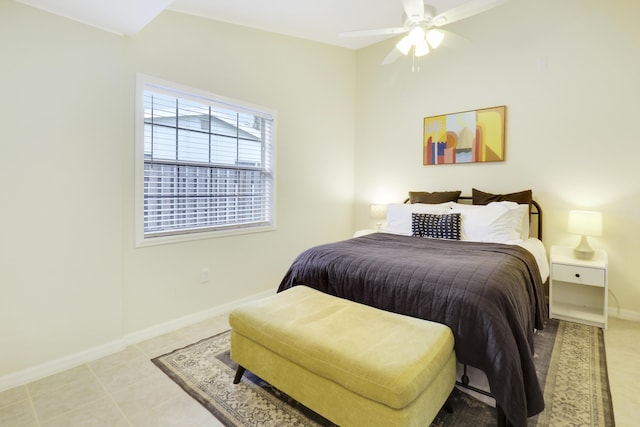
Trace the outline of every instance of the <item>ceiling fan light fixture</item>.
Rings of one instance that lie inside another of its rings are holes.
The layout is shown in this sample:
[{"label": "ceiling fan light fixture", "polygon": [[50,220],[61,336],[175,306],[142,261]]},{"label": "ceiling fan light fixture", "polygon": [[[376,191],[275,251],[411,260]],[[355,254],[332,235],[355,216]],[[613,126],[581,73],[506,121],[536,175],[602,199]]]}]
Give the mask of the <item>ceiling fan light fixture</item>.
[{"label": "ceiling fan light fixture", "polygon": [[405,36],[396,44],[396,48],[404,55],[408,55],[409,52],[412,46],[412,44],[408,37],[409,36]]},{"label": "ceiling fan light fixture", "polygon": [[409,32],[408,36],[407,36],[412,45],[416,46],[420,43],[425,40],[425,29],[420,26],[416,26]]},{"label": "ceiling fan light fixture", "polygon": [[427,32],[426,39],[429,45],[433,48],[437,48],[442,42],[444,38],[445,37],[443,32],[442,32],[438,30],[432,29]]},{"label": "ceiling fan light fixture", "polygon": [[463,3],[444,12],[437,13],[436,7],[423,3],[428,0],[400,0],[404,10],[401,19],[401,26],[390,28],[381,28],[370,30],[364,30],[344,32],[339,35],[343,37],[355,37],[386,36],[398,34],[406,34],[386,56],[382,62],[384,64],[391,64],[402,54],[406,56],[413,52],[414,62],[416,56],[426,55],[431,49],[435,49],[444,41],[445,37],[449,40],[450,36],[446,31],[435,31],[435,29],[479,14],[494,8],[509,0],[459,0],[453,3]]},{"label": "ceiling fan light fixture", "polygon": [[426,55],[430,52],[429,45],[426,40],[421,41],[423,42],[418,43],[415,47],[414,54],[416,57],[420,57]]}]

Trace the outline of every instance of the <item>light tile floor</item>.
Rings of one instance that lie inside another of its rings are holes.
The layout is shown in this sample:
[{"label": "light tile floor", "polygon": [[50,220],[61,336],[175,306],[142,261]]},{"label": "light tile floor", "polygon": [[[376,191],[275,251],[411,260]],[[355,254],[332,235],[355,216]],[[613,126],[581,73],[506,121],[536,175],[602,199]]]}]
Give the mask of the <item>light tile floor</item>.
[{"label": "light tile floor", "polygon": [[605,332],[605,346],[609,379],[613,403],[616,426],[621,427],[639,426],[640,420],[640,322],[636,322],[609,317],[608,328]]},{"label": "light tile floor", "polygon": [[92,427],[147,426],[214,427],[223,426],[208,411],[191,398],[152,363],[150,359],[229,329],[226,316],[220,316],[128,347],[123,351],[23,386],[17,387],[0,393],[0,427]]},{"label": "light tile floor", "polygon": [[[123,351],[26,385],[0,392],[0,427],[86,427],[153,426],[206,427],[222,425],[204,408],[188,396],[172,381],[150,362],[152,358],[228,329],[227,316],[220,316],[129,347]],[[635,426],[640,418],[640,407],[637,403],[640,385],[640,323],[610,318],[609,328],[605,333],[607,356],[616,423],[618,427]]]}]

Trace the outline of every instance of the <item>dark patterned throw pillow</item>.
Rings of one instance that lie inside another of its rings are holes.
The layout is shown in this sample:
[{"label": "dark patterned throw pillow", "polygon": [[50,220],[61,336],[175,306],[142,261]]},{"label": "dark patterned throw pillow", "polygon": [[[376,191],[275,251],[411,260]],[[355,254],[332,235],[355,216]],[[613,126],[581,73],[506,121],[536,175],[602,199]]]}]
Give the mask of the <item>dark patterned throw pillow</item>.
[{"label": "dark patterned throw pillow", "polygon": [[412,228],[413,236],[417,237],[432,238],[455,240],[460,240],[461,228],[460,213],[442,214],[412,213]]}]

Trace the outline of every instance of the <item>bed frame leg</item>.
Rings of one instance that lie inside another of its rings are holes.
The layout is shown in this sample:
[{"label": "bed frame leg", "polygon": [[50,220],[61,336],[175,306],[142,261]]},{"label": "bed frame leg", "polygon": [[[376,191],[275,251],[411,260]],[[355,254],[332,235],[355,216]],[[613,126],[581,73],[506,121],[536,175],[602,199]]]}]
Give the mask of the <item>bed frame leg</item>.
[{"label": "bed frame leg", "polygon": [[[456,384],[463,387],[468,389],[495,399],[495,398],[491,393],[473,386],[469,385],[469,377],[467,373],[467,365],[463,363],[463,373],[461,377],[461,381],[456,381]],[[501,407],[496,400],[497,426],[500,427],[513,427],[511,423],[508,420],[504,411]],[[446,411],[446,406],[449,402],[448,399],[446,404],[445,402],[445,409]]]},{"label": "bed frame leg", "polygon": [[466,386],[469,385],[469,378],[467,374],[467,366],[465,363],[463,366],[463,374],[461,377],[462,384]]},{"label": "bed frame leg", "polygon": [[240,382],[242,377],[246,370],[245,368],[239,365],[238,366],[233,382],[233,384],[237,384]]}]

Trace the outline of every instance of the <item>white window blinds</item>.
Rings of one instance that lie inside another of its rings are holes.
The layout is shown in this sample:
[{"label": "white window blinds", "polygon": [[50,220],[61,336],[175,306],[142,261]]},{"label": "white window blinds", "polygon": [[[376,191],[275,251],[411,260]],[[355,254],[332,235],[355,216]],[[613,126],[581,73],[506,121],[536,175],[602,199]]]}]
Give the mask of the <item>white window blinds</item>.
[{"label": "white window blinds", "polygon": [[145,82],[143,91],[144,123],[144,237],[149,237],[269,225],[273,224],[273,139],[274,119],[272,114],[230,102]]}]

